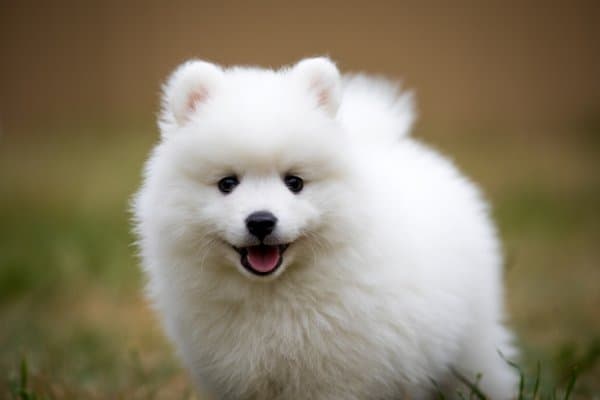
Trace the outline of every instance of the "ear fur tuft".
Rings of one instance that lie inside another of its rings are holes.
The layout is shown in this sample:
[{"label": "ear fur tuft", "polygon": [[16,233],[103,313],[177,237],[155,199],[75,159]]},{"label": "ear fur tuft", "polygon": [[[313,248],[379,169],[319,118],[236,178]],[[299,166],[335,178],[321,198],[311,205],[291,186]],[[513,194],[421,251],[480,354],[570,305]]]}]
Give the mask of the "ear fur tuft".
[{"label": "ear fur tuft", "polygon": [[292,68],[291,72],[314,97],[317,105],[327,111],[332,117],[336,115],[340,103],[341,89],[341,79],[339,71],[333,62],[329,59],[325,57],[303,59]]},{"label": "ear fur tuft", "polygon": [[176,123],[181,126],[188,122],[193,113],[214,94],[223,77],[223,70],[218,66],[208,62],[197,60],[191,60],[178,67],[172,74],[164,86],[163,95],[163,106],[165,112],[172,115]]}]

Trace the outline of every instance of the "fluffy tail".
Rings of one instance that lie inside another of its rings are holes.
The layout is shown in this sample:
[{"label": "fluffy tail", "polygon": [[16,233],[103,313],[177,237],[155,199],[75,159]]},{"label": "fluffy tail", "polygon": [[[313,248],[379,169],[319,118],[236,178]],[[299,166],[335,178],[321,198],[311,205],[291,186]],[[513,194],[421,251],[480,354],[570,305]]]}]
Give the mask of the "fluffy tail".
[{"label": "fluffy tail", "polygon": [[343,81],[342,98],[337,117],[345,130],[357,140],[365,141],[373,143],[374,141],[385,143],[395,142],[409,134],[416,116],[412,92],[401,92],[399,84],[377,77],[373,77],[357,74],[359,75],[345,75]]}]

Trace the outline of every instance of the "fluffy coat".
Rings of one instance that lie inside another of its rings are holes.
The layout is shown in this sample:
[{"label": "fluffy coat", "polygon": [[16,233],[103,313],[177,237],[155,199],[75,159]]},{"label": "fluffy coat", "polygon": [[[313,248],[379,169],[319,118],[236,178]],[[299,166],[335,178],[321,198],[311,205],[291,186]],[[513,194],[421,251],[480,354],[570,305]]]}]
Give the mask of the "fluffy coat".
[{"label": "fluffy coat", "polygon": [[[480,192],[449,161],[409,136],[414,117],[412,98],[391,82],[362,75],[341,77],[335,65],[326,58],[306,59],[292,67],[278,70],[238,67],[227,69],[202,61],[190,61],[176,70],[165,86],[160,125],[162,136],[146,164],[144,182],[134,201],[137,233],[150,296],[163,321],[167,333],[198,386],[219,399],[427,399],[439,390],[449,394],[460,388],[456,372],[474,381],[480,373],[479,387],[492,399],[509,399],[514,392],[516,375],[498,353],[510,358],[516,355],[503,322],[502,259],[497,235]],[[276,230],[264,240],[268,244],[288,243],[280,267],[268,276],[257,276],[241,266],[236,247],[257,245],[243,224],[248,213],[267,209],[278,218]],[[290,171],[304,180],[304,190],[292,194],[281,180]],[[217,190],[218,179],[234,173],[240,184],[228,195]]]}]

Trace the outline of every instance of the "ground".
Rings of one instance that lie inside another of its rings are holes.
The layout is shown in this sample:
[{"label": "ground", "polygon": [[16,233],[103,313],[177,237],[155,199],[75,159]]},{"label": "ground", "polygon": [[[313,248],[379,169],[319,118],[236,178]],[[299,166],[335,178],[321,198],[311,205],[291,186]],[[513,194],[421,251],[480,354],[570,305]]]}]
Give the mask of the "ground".
[{"label": "ground", "polygon": [[[95,398],[145,399],[150,398],[197,399],[164,337],[142,294],[143,280],[138,268],[129,222],[128,201],[139,182],[141,164],[157,135],[155,128],[138,126],[128,129],[71,127],[65,130],[0,136],[0,355],[0,398],[38,399]],[[542,393],[565,392],[573,371],[579,374],[572,398],[600,398],[600,130],[589,127],[506,133],[499,129],[472,128],[459,133],[420,128],[416,135],[446,153],[481,186],[492,203],[507,255],[506,285],[510,323],[516,331],[525,356],[518,363],[528,376],[527,391],[532,392],[538,363],[541,367]]]}]

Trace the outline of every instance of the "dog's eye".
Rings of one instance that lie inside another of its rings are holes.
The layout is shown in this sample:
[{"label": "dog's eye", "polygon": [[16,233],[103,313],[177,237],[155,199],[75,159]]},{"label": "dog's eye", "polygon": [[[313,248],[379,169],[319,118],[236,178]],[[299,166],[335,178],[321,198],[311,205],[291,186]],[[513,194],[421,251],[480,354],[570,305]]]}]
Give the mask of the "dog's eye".
[{"label": "dog's eye", "polygon": [[239,183],[237,176],[233,175],[231,176],[227,176],[223,178],[218,181],[218,187],[221,192],[225,194],[231,193]]},{"label": "dog's eye", "polygon": [[294,175],[286,175],[284,178],[284,182],[285,184],[291,192],[295,193],[299,193],[303,188],[304,184],[303,180],[299,177]]}]

